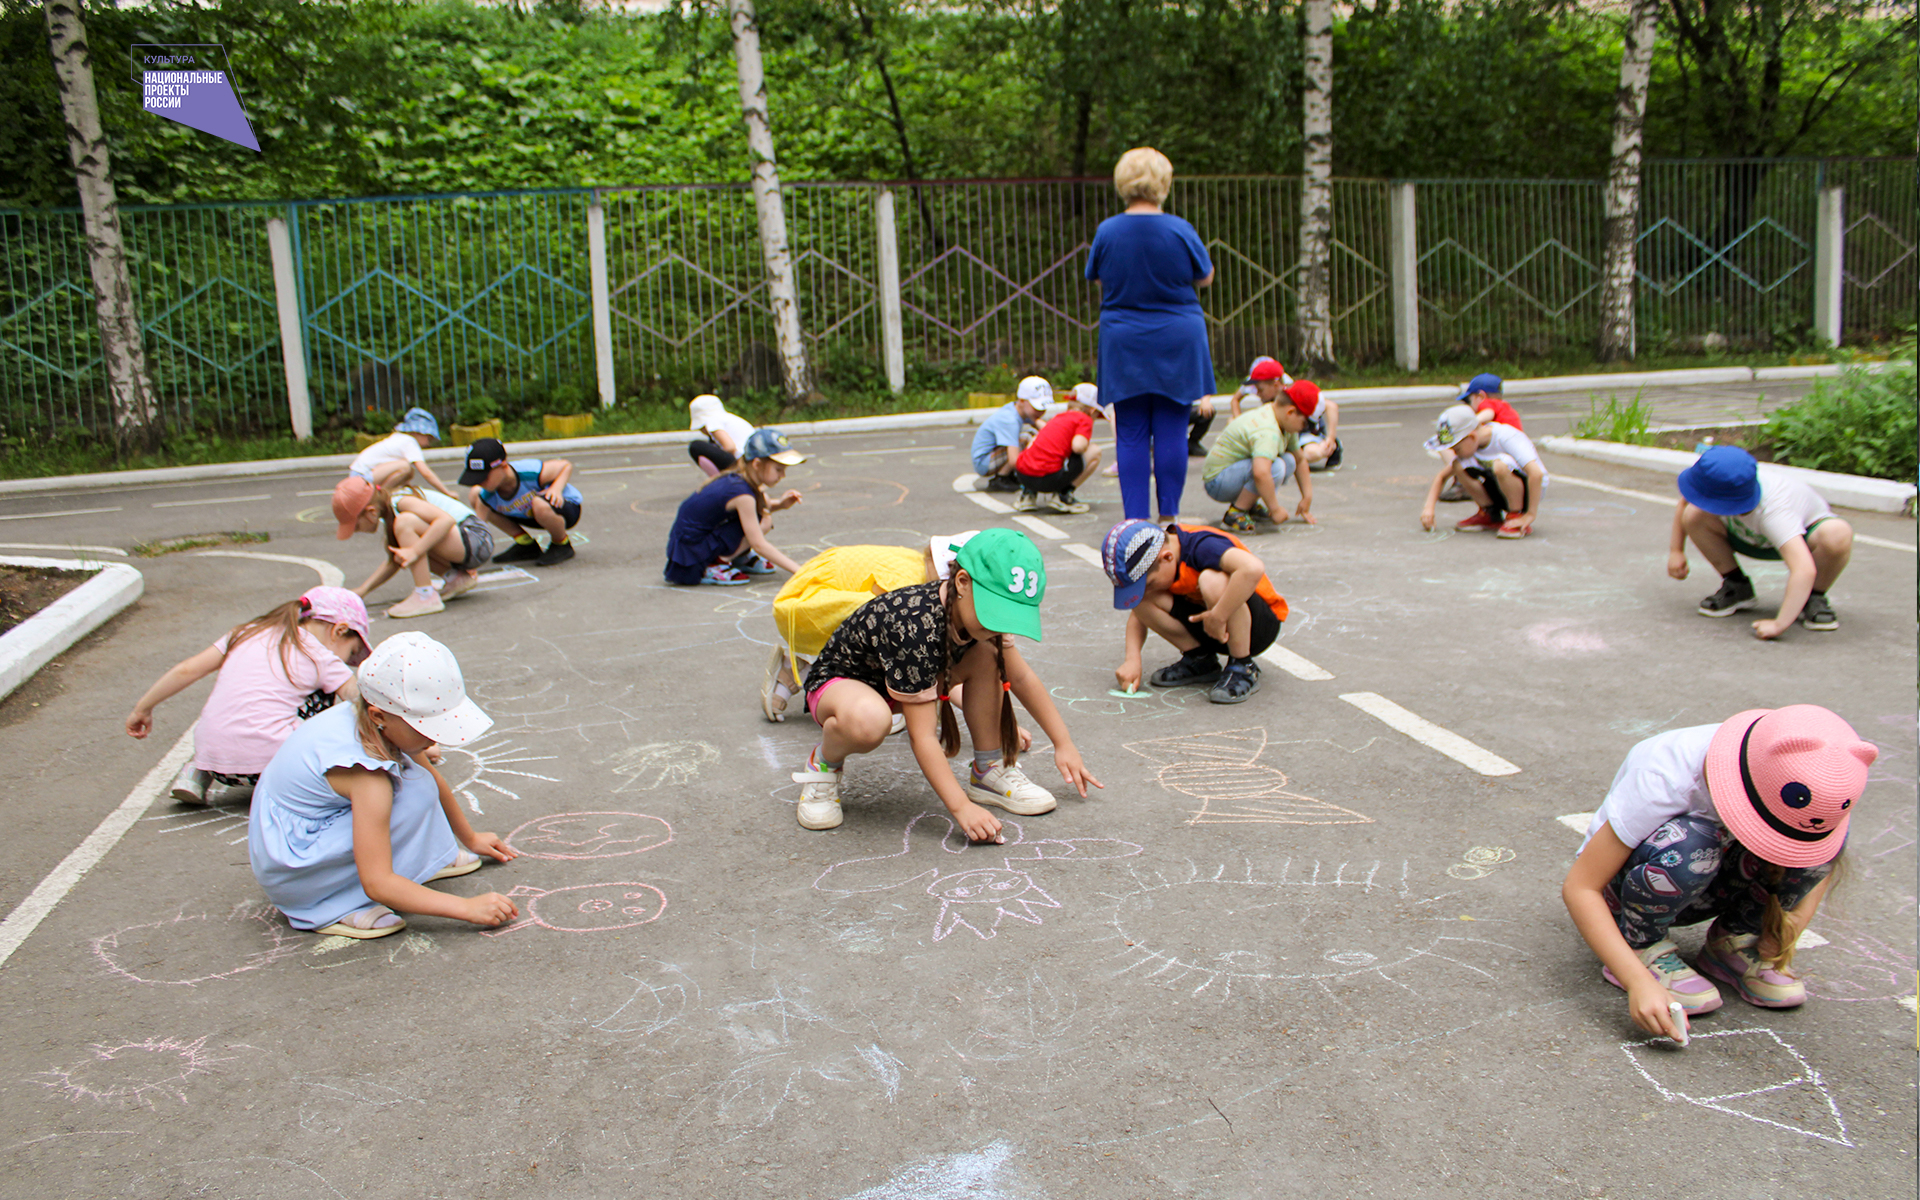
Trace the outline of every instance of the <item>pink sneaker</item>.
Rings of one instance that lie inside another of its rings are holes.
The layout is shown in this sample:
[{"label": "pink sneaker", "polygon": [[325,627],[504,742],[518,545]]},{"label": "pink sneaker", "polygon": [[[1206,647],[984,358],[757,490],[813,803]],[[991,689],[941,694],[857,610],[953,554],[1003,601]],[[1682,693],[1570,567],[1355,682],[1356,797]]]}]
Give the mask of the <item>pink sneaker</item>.
[{"label": "pink sneaker", "polygon": [[[1689,1018],[1713,1011],[1722,1006],[1723,1000],[1714,984],[1689,967],[1681,958],[1675,945],[1669,940],[1663,939],[1650,946],[1635,952],[1654,977],[1682,1006]],[[1609,969],[1603,966],[1603,977],[1616,987],[1625,988]]]},{"label": "pink sneaker", "polygon": [[1699,961],[1701,971],[1733,989],[1746,1003],[1765,1008],[1791,1008],[1804,1004],[1807,998],[1806,986],[1797,978],[1776,968],[1773,961],[1761,959],[1757,950],[1759,934],[1735,935],[1721,931],[1717,923],[1710,930]]}]

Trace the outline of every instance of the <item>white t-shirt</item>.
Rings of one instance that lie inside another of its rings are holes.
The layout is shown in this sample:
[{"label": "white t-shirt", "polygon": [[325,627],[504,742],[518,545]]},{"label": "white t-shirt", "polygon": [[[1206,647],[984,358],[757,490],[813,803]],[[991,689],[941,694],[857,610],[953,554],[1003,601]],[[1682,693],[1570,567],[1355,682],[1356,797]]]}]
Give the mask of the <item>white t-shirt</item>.
[{"label": "white t-shirt", "polygon": [[1709,748],[1720,724],[1712,724],[1667,731],[1636,744],[1622,763],[1586,834],[1588,842],[1605,825],[1611,825],[1617,838],[1631,850],[1644,842],[1664,823],[1677,816],[1692,815],[1720,823],[1703,773]]},{"label": "white t-shirt", "polygon": [[1760,473],[1761,497],[1758,507],[1750,512],[1725,518],[1730,530],[1738,537],[1753,545],[1764,545],[1776,549],[1796,537],[1801,537],[1814,522],[1834,516],[1830,506],[1811,486],[1791,476],[1769,472],[1763,468]]},{"label": "white t-shirt", "polygon": [[[1523,472],[1529,464],[1540,460],[1534,445],[1522,431],[1497,422],[1483,426],[1491,434],[1487,445],[1471,456],[1473,461],[1483,467],[1491,466],[1494,461],[1504,458],[1514,472]],[[1542,486],[1547,482],[1543,462]]]},{"label": "white t-shirt", "polygon": [[706,427],[708,430],[717,429],[724,430],[734,444],[733,453],[737,458],[743,453],[747,440],[754,431],[754,426],[743,418],[734,414],[723,412],[717,422]]},{"label": "white t-shirt", "polygon": [[403,432],[396,432],[388,437],[370,446],[355,457],[349,467],[349,474],[370,476],[375,468],[388,463],[402,461],[418,464],[425,462],[422,448],[414,436]]}]

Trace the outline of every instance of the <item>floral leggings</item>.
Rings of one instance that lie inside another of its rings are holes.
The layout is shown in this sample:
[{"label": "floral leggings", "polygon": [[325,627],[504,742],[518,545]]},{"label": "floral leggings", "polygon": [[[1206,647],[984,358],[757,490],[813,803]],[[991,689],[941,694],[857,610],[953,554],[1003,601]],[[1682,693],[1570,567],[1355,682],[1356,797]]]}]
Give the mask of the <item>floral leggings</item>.
[{"label": "floral leggings", "polygon": [[1767,882],[1768,864],[1741,844],[1720,823],[1693,816],[1681,816],[1663,823],[1646,841],[1633,849],[1623,870],[1604,888],[1604,897],[1626,942],[1637,951],[1662,940],[1672,926],[1694,924],[1717,918],[1723,932],[1738,934],[1759,933],[1769,895],[1777,896],[1784,909],[1793,910],[1832,869],[1832,863],[1806,868],[1785,868],[1778,883]]}]

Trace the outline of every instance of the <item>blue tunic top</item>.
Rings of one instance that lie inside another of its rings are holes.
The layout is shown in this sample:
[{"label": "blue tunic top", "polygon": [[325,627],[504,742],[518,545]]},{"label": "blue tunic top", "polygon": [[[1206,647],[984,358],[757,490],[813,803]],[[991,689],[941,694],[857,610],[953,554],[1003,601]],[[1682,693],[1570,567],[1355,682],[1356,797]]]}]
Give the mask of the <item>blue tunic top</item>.
[{"label": "blue tunic top", "polygon": [[357,734],[357,705],[339,704],[304,723],[290,736],[262,774],[252,800],[248,843],[251,868],[273,904],[299,929],[318,929],[375,904],[362,887],[354,860],[351,806],[326,780],[326,772],[333,767],[362,766],[387,772],[394,782],[391,822],[392,863],[395,873],[422,883],[452,862],[460,849],[441,805],[433,774],[409,760],[390,762],[368,755]]},{"label": "blue tunic top", "polygon": [[1146,395],[1160,395],[1184,404],[1216,391],[1206,329],[1194,282],[1212,272],[1211,258],[1190,223],[1169,214],[1122,214],[1101,222],[1091,247],[1084,277],[1102,283],[1097,375],[1102,400],[1109,403]]},{"label": "blue tunic top", "polygon": [[738,473],[726,473],[718,476],[683,501],[669,533],[663,575],[668,582],[679,584],[698,584],[707,566],[721,556],[732,553],[745,534],[738,514],[726,507],[736,496],[754,494],[754,486]]}]

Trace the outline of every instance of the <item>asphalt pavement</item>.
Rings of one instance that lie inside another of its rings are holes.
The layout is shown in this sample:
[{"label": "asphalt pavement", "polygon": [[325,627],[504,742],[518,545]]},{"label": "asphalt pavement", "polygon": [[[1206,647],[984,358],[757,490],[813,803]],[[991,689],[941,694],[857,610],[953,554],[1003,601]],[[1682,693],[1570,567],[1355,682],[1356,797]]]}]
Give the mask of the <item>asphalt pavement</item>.
[{"label": "asphalt pavement", "polygon": [[[1912,1197],[1915,1189],[1915,522],[1848,512],[1866,537],[1833,597],[1841,628],[1758,642],[1744,622],[1695,615],[1712,581],[1665,576],[1673,478],[1557,456],[1535,536],[1519,541],[1419,528],[1431,405],[1349,412],[1344,467],[1312,478],[1317,523],[1251,539],[1294,613],[1251,701],[1216,707],[1194,690],[1113,695],[1123,622],[1091,554],[1120,511],[1112,479],[1082,490],[1093,511],[1023,519],[1049,564],[1044,643],[1026,649],[1104,790],[1007,826],[1007,846],[962,845],[901,743],[849,764],[845,825],[810,834],[792,816],[810,722],[765,723],[756,703],[778,577],[737,588],[670,588],[659,578],[666,525],[700,478],[677,447],[574,452],[586,539],[571,563],[495,573],[440,615],[405,622],[377,615],[405,593],[393,582],[375,600],[375,637],[414,627],[452,646],[495,729],[448,762],[476,826],[508,835],[525,856],[439,886],[514,894],[526,920],[502,932],[420,917],[401,935],[362,943],[294,932],[269,909],[246,864],[244,804],[194,810],[153,795],[152,771],[194,722],[206,683],[162,705],[146,742],[121,730],[132,700],[168,666],[327,576],[357,585],[380,559],[374,538],[334,539],[328,472],[0,497],[0,553],[123,552],[137,541],[246,529],[271,540],[139,559],[146,595],[0,704],[7,854],[0,856],[0,912],[15,908],[124,802],[140,815],[0,967],[0,1195],[181,1196],[1151,1197],[1621,1195]],[[1558,892],[1585,825],[1629,746],[1654,733],[1799,701],[1833,707],[1882,750],[1853,826],[1846,877],[1799,952],[1814,1000],[1792,1012],[1730,1005],[1700,1020],[1685,1051],[1639,1034],[1566,917]],[[972,430],[928,429],[807,439],[789,481],[806,495],[772,535],[795,558],[843,543],[902,543],[1017,519],[956,490]],[[1585,397],[1520,402],[1535,437],[1565,432]],[[1044,742],[1023,763],[1039,782],[1059,784]],[[1778,602],[1783,571],[1754,569],[1763,606]],[[1213,521],[1194,472],[1186,515]]]}]

